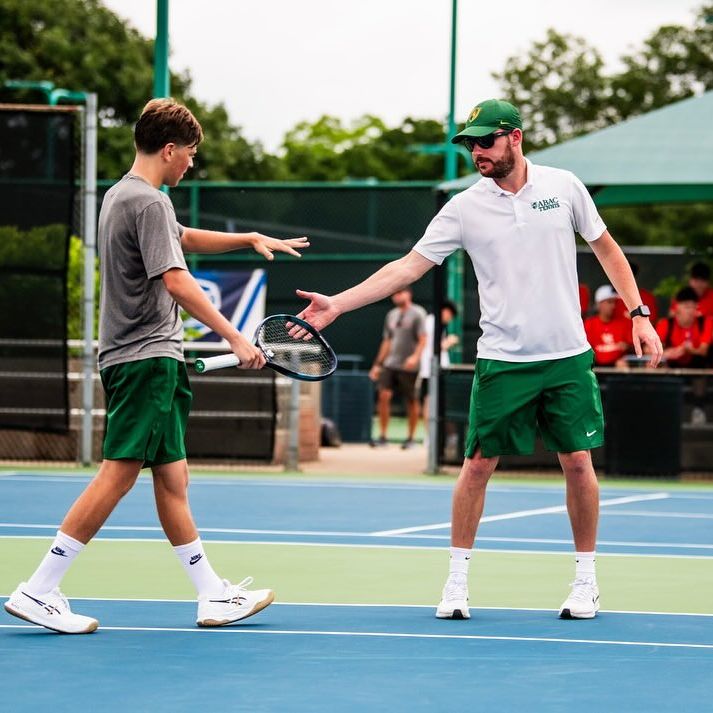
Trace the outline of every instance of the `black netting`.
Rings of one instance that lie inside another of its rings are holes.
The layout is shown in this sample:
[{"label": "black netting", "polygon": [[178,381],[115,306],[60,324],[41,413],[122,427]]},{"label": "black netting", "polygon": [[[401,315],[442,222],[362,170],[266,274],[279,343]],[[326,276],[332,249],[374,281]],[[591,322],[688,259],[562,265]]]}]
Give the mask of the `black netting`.
[{"label": "black netting", "polygon": [[75,112],[40,110],[0,109],[0,267],[0,427],[56,431],[65,431],[68,427],[67,357],[66,341],[66,278],[68,242],[72,224],[75,188],[77,117]]}]

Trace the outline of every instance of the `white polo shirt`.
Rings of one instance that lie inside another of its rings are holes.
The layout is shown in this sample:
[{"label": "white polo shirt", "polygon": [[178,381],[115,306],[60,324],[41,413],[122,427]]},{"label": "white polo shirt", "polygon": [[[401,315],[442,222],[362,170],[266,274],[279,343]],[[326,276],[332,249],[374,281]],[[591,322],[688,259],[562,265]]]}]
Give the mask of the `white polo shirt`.
[{"label": "white polo shirt", "polygon": [[578,355],[589,349],[580,313],[576,259],[575,230],[589,243],[601,237],[606,227],[584,185],[570,171],[535,165],[527,160],[527,182],[517,194],[504,191],[491,179],[485,178],[451,199],[435,217],[413,249],[439,266],[446,257],[462,247],[471,257],[478,283],[482,333],[477,346],[478,357],[513,362],[548,360]]}]

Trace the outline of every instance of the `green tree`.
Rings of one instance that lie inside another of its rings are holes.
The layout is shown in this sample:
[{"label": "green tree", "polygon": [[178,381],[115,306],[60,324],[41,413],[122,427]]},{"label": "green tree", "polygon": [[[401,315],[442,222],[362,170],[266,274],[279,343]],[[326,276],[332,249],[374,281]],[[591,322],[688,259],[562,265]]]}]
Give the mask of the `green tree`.
[{"label": "green tree", "polygon": [[[62,88],[97,92],[100,112],[98,171],[100,178],[116,178],[127,170],[133,158],[132,126],[152,92],[153,74],[153,41],[146,38],[95,0],[0,0],[0,87],[9,79],[40,81],[47,80]],[[207,140],[202,148],[198,173],[200,177],[240,179],[244,180],[273,177],[279,168],[277,160],[265,154],[259,143],[252,144],[242,136],[239,127],[231,126],[224,106],[207,107],[191,96],[191,76],[186,73],[171,73],[172,95],[190,105],[206,130]],[[5,92],[1,95],[5,99],[26,99],[27,95]],[[36,102],[42,98],[30,95]]]},{"label": "green tree", "polygon": [[660,27],[645,42],[641,49],[622,58],[625,69],[611,78],[612,95],[622,118],[647,112],[670,103],[713,88],[713,3],[709,2],[700,8],[691,27],[673,25]]},{"label": "green tree", "polygon": [[[604,127],[713,88],[713,25],[706,21],[713,15],[713,3],[708,2],[697,13],[691,26],[663,26],[654,31],[644,42],[641,48],[622,57],[623,70],[607,75],[599,52],[580,38],[548,30],[545,39],[535,43],[523,56],[508,57],[503,71],[493,75],[499,82],[503,96],[519,106],[525,127],[525,151],[542,148]],[[602,209],[602,216],[621,243],[629,245],[679,245],[697,253],[710,252],[713,241],[713,207],[708,204],[682,204],[678,205],[636,206]]]},{"label": "green tree", "polygon": [[507,58],[504,71],[492,75],[499,81],[503,96],[519,107],[525,127],[525,151],[536,150],[603,127],[617,120],[617,112],[611,107],[609,80],[603,73],[603,61],[600,54],[582,38],[558,33],[550,28],[543,41],[535,42],[525,56]]},{"label": "green tree", "polygon": [[545,39],[534,43],[524,56],[509,56],[502,72],[493,75],[499,82],[502,95],[519,107],[526,127],[526,150],[542,148],[592,131],[713,88],[713,25],[706,21],[713,13],[713,3],[707,3],[698,11],[692,26],[664,26],[654,31],[639,50],[622,57],[623,70],[611,75],[605,73],[601,55],[582,38],[558,33],[552,29],[547,31]]},{"label": "green tree", "polygon": [[440,143],[444,140],[443,125],[438,121],[406,118],[399,127],[387,127],[381,119],[371,115],[365,115],[346,125],[339,118],[325,115],[313,123],[302,122],[287,133],[283,143],[285,171],[292,180],[336,180],[373,178],[386,181],[401,180],[440,180],[443,175],[443,155],[425,155],[418,150],[418,145]]}]

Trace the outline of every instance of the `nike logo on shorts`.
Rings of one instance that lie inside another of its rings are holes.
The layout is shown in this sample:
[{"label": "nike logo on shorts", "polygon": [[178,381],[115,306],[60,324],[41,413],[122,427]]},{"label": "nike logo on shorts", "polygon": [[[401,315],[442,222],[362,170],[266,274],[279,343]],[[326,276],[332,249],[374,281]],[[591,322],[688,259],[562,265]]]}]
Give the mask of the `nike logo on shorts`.
[{"label": "nike logo on shorts", "polygon": [[586,436],[588,437],[592,437],[597,431],[597,429],[596,429],[592,431],[587,431]]}]

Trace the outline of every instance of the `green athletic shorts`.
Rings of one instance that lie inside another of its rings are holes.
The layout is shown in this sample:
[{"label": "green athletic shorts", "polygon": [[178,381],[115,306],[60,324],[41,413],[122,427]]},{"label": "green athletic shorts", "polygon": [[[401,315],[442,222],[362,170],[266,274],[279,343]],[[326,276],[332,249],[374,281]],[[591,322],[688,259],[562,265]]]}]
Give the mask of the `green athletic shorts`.
[{"label": "green athletic shorts", "polygon": [[169,357],[154,357],[141,360],[117,364],[101,370],[100,374],[106,397],[106,424],[103,448],[103,458],[112,460],[127,459],[143,461],[145,467],[179,461],[186,457],[184,440],[192,396],[185,363]]},{"label": "green athletic shorts", "polygon": [[465,456],[471,459],[479,447],[484,458],[502,455],[528,455],[534,452],[536,436],[539,431],[548,450],[559,452],[573,452],[603,446],[604,423],[599,386],[593,371],[593,352],[589,350],[581,355],[554,360],[530,362],[509,362],[479,358],[476,362],[470,405],[470,414]]}]

